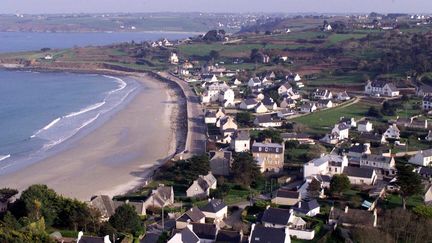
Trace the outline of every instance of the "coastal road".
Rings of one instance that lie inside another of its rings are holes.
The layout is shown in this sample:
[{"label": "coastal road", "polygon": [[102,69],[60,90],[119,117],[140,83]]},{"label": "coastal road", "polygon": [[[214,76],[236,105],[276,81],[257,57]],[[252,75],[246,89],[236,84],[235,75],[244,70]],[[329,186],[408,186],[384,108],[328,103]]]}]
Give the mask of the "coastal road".
[{"label": "coastal road", "polygon": [[176,77],[167,72],[160,72],[159,75],[164,78],[172,81],[176,83],[180,86],[184,93],[186,97],[187,101],[187,109],[188,131],[185,149],[188,152],[183,155],[183,159],[187,159],[193,155],[197,155],[202,154],[206,152],[206,127],[204,121],[204,116],[203,109],[201,105],[199,97],[197,96],[189,86],[187,82]]}]

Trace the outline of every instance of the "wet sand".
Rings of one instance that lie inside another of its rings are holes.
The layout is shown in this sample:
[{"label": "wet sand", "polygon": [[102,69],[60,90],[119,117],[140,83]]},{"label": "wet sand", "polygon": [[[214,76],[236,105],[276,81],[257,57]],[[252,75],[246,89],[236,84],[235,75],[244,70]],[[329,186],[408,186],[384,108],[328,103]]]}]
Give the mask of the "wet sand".
[{"label": "wet sand", "polygon": [[176,119],[179,109],[179,97],[165,84],[146,75],[141,75],[134,78],[143,84],[146,88],[141,90],[125,107],[97,129],[81,139],[75,142],[67,149],[42,161],[7,175],[0,176],[0,187],[9,187],[22,190],[33,184],[45,184],[52,188],[62,195],[87,201],[94,195],[104,194],[112,196],[124,193],[138,186],[147,180],[147,176],[152,173],[154,166],[164,161],[175,153],[176,147]]}]

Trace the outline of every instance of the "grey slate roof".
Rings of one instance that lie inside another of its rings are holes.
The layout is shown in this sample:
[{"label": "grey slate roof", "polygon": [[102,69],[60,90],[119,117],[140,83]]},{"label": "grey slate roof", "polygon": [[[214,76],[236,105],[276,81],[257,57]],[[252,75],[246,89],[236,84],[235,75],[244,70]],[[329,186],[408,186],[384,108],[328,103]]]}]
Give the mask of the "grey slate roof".
[{"label": "grey slate roof", "polygon": [[290,216],[291,215],[289,210],[276,208],[269,208],[264,211],[261,221],[264,222],[272,224],[283,225],[288,225],[289,220]]},{"label": "grey slate roof", "polygon": [[193,232],[187,227],[180,232],[181,236],[181,239],[183,243],[198,243],[200,241],[197,235]]},{"label": "grey slate roof", "polygon": [[302,201],[299,208],[297,204],[297,206],[293,208],[294,211],[305,214],[309,213],[312,210],[320,207],[316,199],[312,199],[314,200],[304,201]]},{"label": "grey slate roof", "polygon": [[202,211],[207,212],[215,213],[218,212],[223,209],[226,205],[222,200],[218,199],[213,199],[207,204],[203,207],[201,209]]},{"label": "grey slate roof", "polygon": [[250,134],[248,130],[237,130],[234,135],[234,139],[239,140],[250,140]]},{"label": "grey slate roof", "polygon": [[253,105],[258,104],[258,101],[253,98],[248,98],[250,99],[245,99],[244,102],[246,105]]},{"label": "grey slate roof", "polygon": [[252,233],[251,238],[251,243],[284,243],[286,235],[285,234],[285,229],[279,229],[275,228],[265,227],[261,225],[256,225]]},{"label": "grey slate roof", "polygon": [[420,167],[419,173],[420,175],[431,176],[432,174],[432,168],[430,167]]},{"label": "grey slate roof", "polygon": [[351,176],[355,177],[364,178],[370,179],[372,177],[373,173],[374,170],[370,168],[351,167],[350,167],[345,167],[343,173],[347,175],[347,176]]},{"label": "grey slate roof", "polygon": [[100,237],[86,236],[82,236],[82,238],[76,243],[104,243],[104,238]]},{"label": "grey slate roof", "polygon": [[219,230],[216,238],[216,242],[222,242],[237,243],[241,241],[241,235],[240,233],[236,231],[220,230]]},{"label": "grey slate roof", "polygon": [[197,207],[193,207],[187,211],[180,217],[176,220],[179,221],[184,222],[188,222],[189,219],[190,221],[191,222],[198,222],[202,219],[206,217],[205,216],[201,210]]},{"label": "grey slate roof", "polygon": [[269,97],[264,97],[264,98],[261,102],[266,106],[273,106],[275,102]]},{"label": "grey slate roof", "polygon": [[217,226],[214,224],[206,224],[196,223],[192,223],[192,228],[194,233],[201,239],[212,239],[212,240],[216,239],[217,230]]},{"label": "grey slate roof", "polygon": [[275,143],[261,143],[255,142],[252,146],[252,152],[259,153],[271,153],[282,154],[283,152],[283,145]]},{"label": "grey slate roof", "polygon": [[266,115],[261,115],[256,117],[256,118],[259,124],[260,123],[266,123],[275,122],[279,122],[282,120],[279,117],[275,116],[272,114],[264,114]]},{"label": "grey slate roof", "polygon": [[362,159],[369,161],[383,163],[389,163],[391,162],[391,158],[389,157],[385,157],[381,155],[368,154],[364,154],[363,156],[362,154]]},{"label": "grey slate roof", "polygon": [[432,156],[432,149],[427,149],[429,150],[423,150],[421,151],[421,155],[424,157],[428,157]]},{"label": "grey slate roof", "polygon": [[353,146],[349,148],[349,152],[360,153],[364,153],[366,150],[366,146],[362,144],[356,144],[358,145],[353,145]]},{"label": "grey slate roof", "polygon": [[297,199],[298,199],[300,194],[298,193],[300,192],[295,191],[291,191],[282,189],[278,189],[276,193],[276,197],[286,198]]}]

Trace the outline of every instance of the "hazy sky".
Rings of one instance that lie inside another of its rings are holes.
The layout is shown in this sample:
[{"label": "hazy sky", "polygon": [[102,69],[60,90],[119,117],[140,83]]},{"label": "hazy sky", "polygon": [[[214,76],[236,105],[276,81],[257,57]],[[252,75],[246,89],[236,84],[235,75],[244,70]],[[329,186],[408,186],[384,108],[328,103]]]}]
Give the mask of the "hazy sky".
[{"label": "hazy sky", "polygon": [[432,12],[432,0],[0,0],[0,13],[66,13],[89,12],[152,12],[167,11],[174,12],[179,11],[184,12],[191,11],[214,12],[287,12],[291,13],[298,12],[320,12],[324,13],[361,12],[370,12],[374,11],[386,13],[391,12],[404,12],[408,13],[423,12]]}]

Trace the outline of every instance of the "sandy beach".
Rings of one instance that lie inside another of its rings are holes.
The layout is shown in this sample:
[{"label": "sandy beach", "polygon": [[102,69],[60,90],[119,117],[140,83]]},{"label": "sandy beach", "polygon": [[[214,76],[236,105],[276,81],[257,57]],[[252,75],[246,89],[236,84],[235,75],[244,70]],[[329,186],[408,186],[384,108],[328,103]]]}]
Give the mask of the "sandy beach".
[{"label": "sandy beach", "polygon": [[180,106],[179,103],[181,98],[165,84],[147,75],[141,75],[133,78],[142,83],[144,87],[126,106],[101,126],[83,138],[75,142],[66,150],[18,171],[0,177],[0,187],[10,187],[22,190],[33,184],[45,184],[52,188],[62,195],[86,201],[93,195],[105,194],[112,196],[124,193],[143,183],[152,172],[156,165],[164,161],[175,153],[177,142],[176,123]]}]

